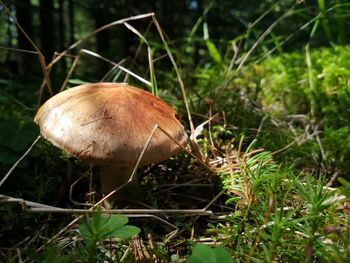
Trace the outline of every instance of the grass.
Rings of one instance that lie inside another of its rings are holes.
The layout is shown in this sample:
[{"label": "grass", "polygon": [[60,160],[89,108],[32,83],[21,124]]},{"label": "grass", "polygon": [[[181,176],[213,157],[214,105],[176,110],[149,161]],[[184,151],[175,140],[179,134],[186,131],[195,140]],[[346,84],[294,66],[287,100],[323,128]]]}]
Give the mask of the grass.
[{"label": "grass", "polygon": [[[348,165],[348,110],[350,106],[348,87],[348,46],[313,48],[307,43],[299,50],[267,57],[261,61],[270,42],[264,42],[276,25],[291,15],[289,11],[258,37],[254,45],[242,50],[231,59],[229,50],[222,56],[218,42],[209,38],[208,25],[201,18],[184,44],[188,51],[201,22],[206,33],[200,43],[200,54],[205,54],[194,69],[189,57],[181,58],[165,37],[154,15],[148,14],[117,21],[95,31],[71,46],[46,67],[41,92],[55,64],[65,55],[76,56],[62,86],[83,81],[79,69],[87,56],[107,62],[113,68],[110,72],[102,74],[103,78],[121,81],[134,76],[131,82],[148,83],[151,91],[177,107],[190,130],[193,156],[182,153],[161,164],[143,169],[140,174],[142,200],[115,212],[127,213],[131,225],[126,225],[127,218],[117,215],[105,217],[99,213],[108,214],[114,211],[88,212],[90,208],[100,200],[97,190],[96,170],[60,151],[42,139],[0,186],[1,193],[19,199],[1,197],[2,229],[0,233],[0,256],[3,262],[24,261],[48,262],[97,261],[133,262],[137,258],[165,262],[202,262],[209,257],[213,260],[221,255],[223,262],[230,262],[227,255],[235,262],[346,262],[350,260],[349,198]],[[31,120],[35,110],[21,104],[35,105],[37,97],[28,100],[27,95],[14,95],[12,87],[15,82],[4,81],[4,93],[0,93],[1,107],[0,121],[8,128],[0,130],[1,174],[5,174],[39,134]],[[148,74],[150,81],[138,72],[131,72],[126,61],[114,62],[90,50],[80,49],[76,55],[70,52],[95,33],[123,23],[142,41],[140,48],[149,61]],[[149,42],[146,34],[129,24],[133,19],[151,19],[159,38]],[[318,2],[322,17],[321,23],[329,38],[332,34],[331,23],[324,20],[332,9],[327,9],[322,0]],[[158,58],[168,57],[173,69],[172,73],[161,71]],[[31,94],[39,85],[34,84],[25,91]],[[141,231],[136,239],[130,240],[137,231],[136,225]],[[341,30],[337,36],[344,41],[345,36]],[[45,212],[45,205],[50,205],[50,213]],[[192,83],[191,88],[185,88],[185,83]],[[253,56],[253,49],[259,54]],[[196,157],[204,161],[204,166]]]}]

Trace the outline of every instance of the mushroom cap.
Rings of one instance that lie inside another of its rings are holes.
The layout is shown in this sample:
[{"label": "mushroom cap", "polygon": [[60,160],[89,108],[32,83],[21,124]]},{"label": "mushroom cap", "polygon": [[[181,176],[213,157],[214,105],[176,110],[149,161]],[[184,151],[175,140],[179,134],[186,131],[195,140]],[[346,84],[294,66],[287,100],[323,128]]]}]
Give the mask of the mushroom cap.
[{"label": "mushroom cap", "polygon": [[[52,97],[43,104],[33,120],[40,126],[40,131],[43,137],[50,141],[56,146],[76,157],[84,159],[94,163],[125,167],[134,165],[138,159],[145,144],[151,134],[153,128],[157,124],[170,134],[180,144],[185,144],[187,137],[185,130],[177,118],[176,111],[162,100],[143,90],[123,83],[95,83],[81,85],[64,91]],[[177,153],[181,149],[176,143],[161,131],[157,129],[148,147],[141,160],[140,165],[145,165],[162,161]]]}]

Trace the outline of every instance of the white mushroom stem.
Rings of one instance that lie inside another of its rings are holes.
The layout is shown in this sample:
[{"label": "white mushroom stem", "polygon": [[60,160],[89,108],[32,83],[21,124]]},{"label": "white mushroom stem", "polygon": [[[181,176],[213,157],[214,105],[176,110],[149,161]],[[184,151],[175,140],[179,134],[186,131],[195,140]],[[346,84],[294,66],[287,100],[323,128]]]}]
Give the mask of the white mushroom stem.
[{"label": "white mushroom stem", "polygon": [[[121,167],[109,165],[101,165],[100,167],[101,189],[102,193],[107,194],[116,189],[128,181],[133,171],[133,167]],[[127,188],[136,190],[138,188],[137,185],[138,184],[136,175],[133,179],[133,180],[126,185]],[[122,189],[119,190],[122,191]]]}]

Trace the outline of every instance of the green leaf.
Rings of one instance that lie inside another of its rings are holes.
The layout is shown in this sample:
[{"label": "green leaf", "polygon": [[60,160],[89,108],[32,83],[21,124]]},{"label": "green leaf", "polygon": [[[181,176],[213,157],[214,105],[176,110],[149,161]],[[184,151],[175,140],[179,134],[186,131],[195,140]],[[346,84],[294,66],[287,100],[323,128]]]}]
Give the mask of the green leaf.
[{"label": "green leaf", "polygon": [[215,262],[226,263],[233,263],[232,258],[229,252],[224,248],[219,246],[213,249]]},{"label": "green leaf", "polygon": [[79,231],[81,235],[84,239],[88,239],[92,238],[93,234],[93,229],[92,231],[91,225],[88,221],[84,221],[79,227]]},{"label": "green leaf", "polygon": [[209,35],[209,30],[207,22],[203,22],[203,38],[205,42],[210,56],[215,62],[220,63],[222,62],[222,58],[220,53],[214,43],[210,40]]},{"label": "green leaf", "polygon": [[89,218],[82,223],[79,228],[80,233],[86,243],[93,243],[104,240],[109,238],[114,237],[122,239],[127,239],[132,237],[140,232],[140,230],[138,227],[126,225],[128,222],[128,218],[122,215],[118,215],[104,216],[100,214],[96,214],[90,218]]},{"label": "green leaf", "polygon": [[128,223],[128,219],[126,216],[120,215],[112,215],[108,220],[106,226],[108,229],[108,233],[105,238],[116,237],[116,238],[127,239],[131,238],[136,235],[141,231],[138,227],[125,225]]},{"label": "green leaf", "polygon": [[342,187],[340,187],[340,191],[347,197],[350,198],[350,182],[345,179],[341,177],[339,177],[338,180],[342,185]]},{"label": "green leaf", "polygon": [[113,229],[117,229],[128,223],[128,218],[126,216],[120,215],[111,215],[108,219],[108,220],[107,224],[109,228]]},{"label": "green leaf", "polygon": [[208,39],[207,41],[206,39],[206,45],[210,55],[212,59],[216,62],[220,64],[222,62],[222,58],[220,53],[215,45],[212,41]]},{"label": "green leaf", "polygon": [[186,263],[231,263],[233,262],[230,254],[225,248],[221,247],[212,248],[206,245],[201,244],[197,244],[194,248],[191,256],[187,259]]},{"label": "green leaf", "polygon": [[114,237],[122,239],[129,239],[136,235],[140,233],[140,229],[138,227],[134,226],[132,226],[126,225],[114,230],[112,233],[110,233],[109,237]]}]

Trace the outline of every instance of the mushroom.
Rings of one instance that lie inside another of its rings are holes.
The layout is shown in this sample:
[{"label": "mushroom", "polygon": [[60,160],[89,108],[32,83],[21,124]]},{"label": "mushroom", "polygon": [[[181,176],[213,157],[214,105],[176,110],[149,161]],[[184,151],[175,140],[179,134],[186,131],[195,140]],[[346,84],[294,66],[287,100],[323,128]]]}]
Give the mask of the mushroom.
[{"label": "mushroom", "polygon": [[[157,124],[161,127],[175,140],[182,145],[186,144],[187,138],[184,128],[179,121],[175,110],[159,98],[146,91],[124,83],[91,83],[68,89],[53,96],[42,105],[33,120],[39,125],[42,136],[71,155],[88,161],[92,163],[100,165],[101,191],[106,194],[117,188],[129,179],[142,150],[150,136],[152,131]],[[157,163],[166,159],[180,151],[181,147],[160,130],[157,129],[140,161],[139,166]]]}]

